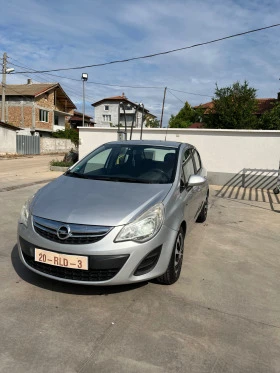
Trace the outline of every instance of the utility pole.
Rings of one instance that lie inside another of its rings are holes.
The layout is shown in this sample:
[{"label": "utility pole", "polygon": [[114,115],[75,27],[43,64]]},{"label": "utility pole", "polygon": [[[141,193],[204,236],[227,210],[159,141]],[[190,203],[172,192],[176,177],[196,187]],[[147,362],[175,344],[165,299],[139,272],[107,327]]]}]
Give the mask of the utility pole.
[{"label": "utility pole", "polygon": [[7,59],[7,55],[6,51],[3,55],[2,73],[2,102],[1,117],[1,121],[5,123],[5,100],[6,82],[6,71]]},{"label": "utility pole", "polygon": [[163,115],[164,111],[165,100],[167,87],[165,87],[164,92],[164,94],[162,106],[162,110],[160,122],[160,128],[162,128]]}]

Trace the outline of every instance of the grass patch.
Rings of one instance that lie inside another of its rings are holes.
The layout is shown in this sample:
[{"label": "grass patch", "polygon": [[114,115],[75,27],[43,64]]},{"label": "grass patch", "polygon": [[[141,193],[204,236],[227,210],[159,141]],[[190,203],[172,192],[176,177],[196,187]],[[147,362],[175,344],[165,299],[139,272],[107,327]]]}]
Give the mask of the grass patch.
[{"label": "grass patch", "polygon": [[73,165],[73,163],[72,162],[68,162],[56,160],[52,160],[50,163],[51,166],[67,167],[69,167]]}]

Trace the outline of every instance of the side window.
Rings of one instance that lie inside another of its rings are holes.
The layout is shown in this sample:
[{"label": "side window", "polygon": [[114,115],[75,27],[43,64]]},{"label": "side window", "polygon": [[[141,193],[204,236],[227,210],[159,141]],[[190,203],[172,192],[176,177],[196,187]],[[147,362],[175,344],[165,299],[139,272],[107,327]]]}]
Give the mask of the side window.
[{"label": "side window", "polygon": [[193,154],[194,160],[197,173],[201,168],[201,161],[199,153],[195,150],[194,149]]},{"label": "side window", "polygon": [[191,155],[191,150],[188,150],[185,152],[183,164],[183,169],[185,177],[185,181],[188,182],[189,177],[194,174],[195,174],[194,166],[193,162],[192,153]]}]

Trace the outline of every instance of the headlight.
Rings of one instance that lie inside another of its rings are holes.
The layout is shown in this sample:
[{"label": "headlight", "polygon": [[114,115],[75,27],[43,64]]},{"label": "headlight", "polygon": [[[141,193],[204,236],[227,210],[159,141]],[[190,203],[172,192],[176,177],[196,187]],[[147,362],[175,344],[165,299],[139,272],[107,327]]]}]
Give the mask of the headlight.
[{"label": "headlight", "polygon": [[34,197],[33,195],[32,197],[27,200],[24,204],[21,210],[19,221],[20,224],[24,224],[27,228],[28,222],[28,220],[30,212],[30,205]]},{"label": "headlight", "polygon": [[161,227],[163,223],[164,217],[164,208],[161,202],[151,208],[141,215],[141,216],[131,223],[124,226],[117,236],[115,242],[127,241],[130,240],[138,242],[144,242],[149,240],[157,234]]}]

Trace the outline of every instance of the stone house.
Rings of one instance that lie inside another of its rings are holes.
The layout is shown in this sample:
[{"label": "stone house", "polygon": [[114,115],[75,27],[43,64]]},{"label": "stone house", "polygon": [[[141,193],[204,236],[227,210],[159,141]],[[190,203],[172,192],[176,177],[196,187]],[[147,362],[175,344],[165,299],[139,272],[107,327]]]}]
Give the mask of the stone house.
[{"label": "stone house", "polygon": [[[34,134],[36,131],[41,136],[50,136],[51,133],[64,128],[69,119],[73,114],[76,107],[62,88],[59,83],[32,83],[31,79],[28,79],[27,84],[6,85],[5,104],[5,121],[23,129],[20,134]],[[0,89],[0,98],[2,101],[2,86]],[[1,113],[1,104],[0,111]]]},{"label": "stone house", "polygon": [[[94,119],[96,127],[117,127],[119,123],[123,126],[125,125],[125,115],[126,117],[126,122],[128,127],[131,127],[135,114],[138,104],[128,100],[124,93],[120,96],[116,96],[105,98],[94,103],[92,105],[95,109],[95,119]],[[134,123],[134,127],[141,127],[143,113],[142,108],[139,108]],[[149,116],[149,118],[157,118],[152,114],[144,107],[144,128],[146,125],[146,120]]]}]

